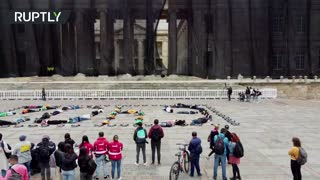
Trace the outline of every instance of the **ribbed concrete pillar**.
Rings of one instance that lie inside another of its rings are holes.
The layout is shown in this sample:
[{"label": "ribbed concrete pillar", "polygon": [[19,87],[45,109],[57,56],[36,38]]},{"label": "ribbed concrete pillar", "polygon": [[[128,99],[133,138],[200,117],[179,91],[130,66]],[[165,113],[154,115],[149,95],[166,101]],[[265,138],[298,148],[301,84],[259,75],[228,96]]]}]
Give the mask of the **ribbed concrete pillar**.
[{"label": "ribbed concrete pillar", "polygon": [[173,10],[169,10],[169,57],[168,70],[168,74],[176,74],[177,70],[177,16],[176,11]]}]

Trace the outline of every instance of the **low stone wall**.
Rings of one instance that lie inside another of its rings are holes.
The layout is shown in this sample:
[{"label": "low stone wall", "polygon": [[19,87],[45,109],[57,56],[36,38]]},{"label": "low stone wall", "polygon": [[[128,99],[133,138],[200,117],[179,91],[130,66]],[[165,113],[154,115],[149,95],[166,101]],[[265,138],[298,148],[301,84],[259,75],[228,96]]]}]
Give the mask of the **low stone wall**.
[{"label": "low stone wall", "polygon": [[244,87],[249,86],[260,89],[263,88],[276,88],[278,91],[278,98],[295,99],[315,99],[320,100],[320,83],[318,82],[316,83],[241,83],[241,85],[246,86]]}]

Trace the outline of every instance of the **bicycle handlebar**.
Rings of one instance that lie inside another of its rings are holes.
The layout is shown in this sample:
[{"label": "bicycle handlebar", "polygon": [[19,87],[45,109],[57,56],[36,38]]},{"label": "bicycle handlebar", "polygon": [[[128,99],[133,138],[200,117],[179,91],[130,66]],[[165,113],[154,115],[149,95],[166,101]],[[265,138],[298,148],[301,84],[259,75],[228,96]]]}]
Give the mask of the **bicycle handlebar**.
[{"label": "bicycle handlebar", "polygon": [[175,145],[188,146],[188,144],[178,143]]}]

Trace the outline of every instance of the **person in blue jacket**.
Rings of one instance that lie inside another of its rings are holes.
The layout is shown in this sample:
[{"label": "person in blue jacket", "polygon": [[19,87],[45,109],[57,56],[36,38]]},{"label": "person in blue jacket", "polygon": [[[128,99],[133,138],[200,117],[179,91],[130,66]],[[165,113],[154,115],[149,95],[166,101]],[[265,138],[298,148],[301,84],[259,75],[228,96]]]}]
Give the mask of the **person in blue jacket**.
[{"label": "person in blue jacket", "polygon": [[202,152],[201,141],[197,136],[197,132],[192,132],[192,139],[189,144],[188,149],[190,153],[191,161],[191,169],[190,176],[193,177],[194,175],[194,168],[196,168],[198,176],[202,176],[201,172],[200,171],[200,167],[199,163],[200,159],[200,155]]},{"label": "person in blue jacket", "polygon": [[223,127],[220,131],[219,135],[215,135],[214,138],[214,146],[215,150],[214,163],[214,175],[213,179],[216,180],[217,178],[217,173],[219,162],[221,162],[222,170],[222,178],[223,180],[227,180],[226,173],[226,157],[228,145],[229,141],[227,137],[225,137],[226,129],[224,128]]}]

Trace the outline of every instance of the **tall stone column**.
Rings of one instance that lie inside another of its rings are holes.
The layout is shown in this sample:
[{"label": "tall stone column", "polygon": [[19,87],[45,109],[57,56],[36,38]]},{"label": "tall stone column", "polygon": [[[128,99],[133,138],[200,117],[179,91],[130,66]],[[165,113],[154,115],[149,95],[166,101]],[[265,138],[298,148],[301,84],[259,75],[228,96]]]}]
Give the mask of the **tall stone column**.
[{"label": "tall stone column", "polygon": [[123,73],[134,74],[133,61],[133,54],[134,36],[134,21],[131,16],[130,13],[126,13],[128,14],[125,14],[123,28],[124,29],[123,34],[124,32],[123,37],[124,41],[123,42],[123,50],[124,62],[120,62],[121,66],[119,70],[119,71],[122,75]]},{"label": "tall stone column", "polygon": [[138,71],[139,75],[143,75],[145,74],[144,63],[144,50],[143,43],[143,39],[138,39]]},{"label": "tall stone column", "polygon": [[119,72],[119,60],[120,62],[119,55],[119,49],[120,49],[119,45],[119,41],[117,38],[114,42],[115,52],[115,58],[114,62],[115,60],[114,65],[115,74],[116,76]]},{"label": "tall stone column", "polygon": [[76,15],[76,49],[77,69],[79,73],[81,73],[89,75],[94,75],[96,72],[95,56],[94,35],[94,17],[90,12],[90,10],[78,9]]},{"label": "tall stone column", "polygon": [[113,19],[110,14],[105,10],[101,10],[100,13],[100,62],[98,62],[98,68],[99,74],[106,75],[114,75],[115,70],[114,69],[114,23]]},{"label": "tall stone column", "polygon": [[153,1],[155,0],[146,0],[147,7],[146,12],[146,53],[146,65],[145,70],[147,74],[150,74],[154,73],[155,67],[155,51],[154,47],[155,43],[154,22],[153,7]]},{"label": "tall stone column", "polygon": [[172,10],[169,10],[169,54],[168,73],[171,74],[176,74],[177,70],[177,16],[176,11]]}]

